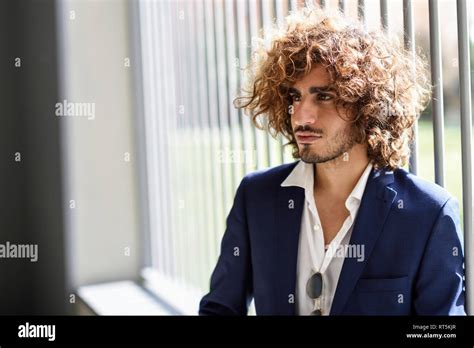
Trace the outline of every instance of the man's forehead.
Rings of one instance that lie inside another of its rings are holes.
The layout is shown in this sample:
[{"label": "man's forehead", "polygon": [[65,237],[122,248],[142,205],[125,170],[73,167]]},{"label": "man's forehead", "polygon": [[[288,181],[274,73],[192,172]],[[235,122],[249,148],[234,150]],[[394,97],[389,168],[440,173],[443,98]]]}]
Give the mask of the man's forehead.
[{"label": "man's forehead", "polygon": [[313,67],[310,72],[299,80],[294,83],[291,87],[298,89],[308,89],[311,87],[315,87],[319,88],[328,87],[331,85],[331,81],[330,76],[327,70],[321,65],[316,65],[318,66]]}]

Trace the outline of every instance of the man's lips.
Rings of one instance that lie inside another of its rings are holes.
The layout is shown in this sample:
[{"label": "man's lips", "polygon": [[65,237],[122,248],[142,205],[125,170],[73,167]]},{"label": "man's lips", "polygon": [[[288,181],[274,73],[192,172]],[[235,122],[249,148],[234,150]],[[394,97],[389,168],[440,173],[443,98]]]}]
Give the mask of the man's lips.
[{"label": "man's lips", "polygon": [[297,132],[296,135],[297,141],[302,144],[306,144],[311,143],[318,140],[322,138],[323,137],[314,133],[304,132]]}]

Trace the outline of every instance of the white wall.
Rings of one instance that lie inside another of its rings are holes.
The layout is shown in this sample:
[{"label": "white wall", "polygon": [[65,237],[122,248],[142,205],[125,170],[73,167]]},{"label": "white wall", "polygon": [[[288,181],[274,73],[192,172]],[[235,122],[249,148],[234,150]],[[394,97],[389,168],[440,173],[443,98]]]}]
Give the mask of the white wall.
[{"label": "white wall", "polygon": [[[135,172],[136,158],[134,143],[134,118],[132,94],[132,68],[125,66],[124,59],[130,56],[128,4],[126,0],[69,0],[59,2],[58,18],[61,75],[60,88],[61,101],[95,103],[95,117],[90,119],[84,116],[65,116],[61,118],[65,181],[64,208],[69,235],[71,282],[74,286],[106,281],[137,278],[140,266],[138,200],[137,176]],[[130,153],[130,162],[125,161],[125,152]],[[70,209],[70,200],[75,200],[75,209]],[[130,251],[130,256],[126,255],[127,247]]]}]

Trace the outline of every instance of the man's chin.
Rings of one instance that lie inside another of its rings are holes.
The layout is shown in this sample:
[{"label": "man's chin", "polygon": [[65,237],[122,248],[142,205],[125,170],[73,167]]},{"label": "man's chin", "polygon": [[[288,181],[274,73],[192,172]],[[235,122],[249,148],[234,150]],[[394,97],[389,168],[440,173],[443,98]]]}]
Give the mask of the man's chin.
[{"label": "man's chin", "polygon": [[301,160],[306,163],[320,163],[325,160],[324,159],[320,154],[312,152],[304,151],[300,151],[299,155]]},{"label": "man's chin", "polygon": [[334,162],[338,160],[343,154],[341,154],[337,156],[324,156],[320,154],[313,152],[304,151],[300,151],[300,158],[303,162],[312,164],[319,163],[324,163],[333,161]]}]

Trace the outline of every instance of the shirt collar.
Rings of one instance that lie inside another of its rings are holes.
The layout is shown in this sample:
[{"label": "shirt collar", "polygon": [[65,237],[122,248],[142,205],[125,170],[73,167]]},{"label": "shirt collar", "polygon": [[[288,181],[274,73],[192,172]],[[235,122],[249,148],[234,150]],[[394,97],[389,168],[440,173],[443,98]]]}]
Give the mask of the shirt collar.
[{"label": "shirt collar", "polygon": [[[300,160],[293,170],[281,184],[282,187],[295,186],[303,188],[305,191],[306,195],[312,197],[313,195],[314,173],[313,169],[314,167],[314,163],[306,163]],[[373,166],[372,162],[370,160],[367,166],[353,189],[346,201],[346,206],[355,199],[360,202],[364,193],[367,181]]]},{"label": "shirt collar", "polygon": [[282,187],[297,186],[302,188],[306,190],[312,190],[314,182],[314,175],[313,168],[314,164],[304,162],[300,160],[299,162],[287,177],[281,184]]}]

